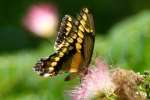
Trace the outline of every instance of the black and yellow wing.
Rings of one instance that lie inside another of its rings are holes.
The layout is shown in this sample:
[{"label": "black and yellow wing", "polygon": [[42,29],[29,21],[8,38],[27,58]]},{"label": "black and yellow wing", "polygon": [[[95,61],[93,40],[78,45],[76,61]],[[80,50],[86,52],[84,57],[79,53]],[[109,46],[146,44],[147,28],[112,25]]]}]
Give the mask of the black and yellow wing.
[{"label": "black and yellow wing", "polygon": [[[61,72],[67,72],[71,74],[69,75],[75,74],[77,75],[84,72],[87,67],[89,66],[91,59],[93,51],[94,45],[95,34],[94,33],[94,23],[92,15],[87,8],[83,8],[80,13],[77,17],[78,18],[74,19],[68,15],[63,18],[55,43],[55,52],[47,58],[46,59],[42,59],[35,65],[34,70],[38,72],[41,76],[52,76],[56,75]],[[67,80],[70,78],[68,77],[66,80]]]},{"label": "black and yellow wing", "polygon": [[71,16],[67,15],[65,15],[65,18],[64,16],[60,25],[59,31],[58,31],[56,40],[55,41],[55,45],[54,46],[55,50],[59,50],[60,48],[64,46],[65,41],[66,37],[68,37],[69,34],[72,29],[73,25],[73,20]]},{"label": "black and yellow wing", "polygon": [[94,23],[92,14],[91,14],[87,8],[83,8],[85,9],[82,9],[80,13],[77,17],[78,18],[74,21],[74,25],[75,25],[77,29],[75,30],[77,35],[77,38],[75,44],[76,53],[73,55],[72,64],[71,64],[69,72],[71,73],[70,76],[67,77],[66,80],[70,80],[71,79],[75,76],[76,76],[76,74],[80,75],[80,76],[86,73],[87,73],[87,67],[89,66],[93,52],[94,47],[95,35]]},{"label": "black and yellow wing", "polygon": [[[74,47],[73,45],[75,41],[74,41],[76,38],[77,37],[76,34],[72,33],[73,30],[72,29],[73,25],[71,16],[67,15],[62,19],[62,20],[59,31],[58,32],[54,47],[55,48],[55,52],[47,58],[43,59],[43,57],[40,61],[39,60],[36,64],[33,69],[41,75],[39,76],[43,76],[45,77],[50,76],[54,76],[58,74],[59,72],[63,71],[63,69],[65,70],[69,67],[62,67],[64,66],[69,66],[69,62],[68,59],[70,60],[72,56],[73,55],[74,55],[75,50],[73,49]],[[66,64],[67,62],[67,65]]]}]

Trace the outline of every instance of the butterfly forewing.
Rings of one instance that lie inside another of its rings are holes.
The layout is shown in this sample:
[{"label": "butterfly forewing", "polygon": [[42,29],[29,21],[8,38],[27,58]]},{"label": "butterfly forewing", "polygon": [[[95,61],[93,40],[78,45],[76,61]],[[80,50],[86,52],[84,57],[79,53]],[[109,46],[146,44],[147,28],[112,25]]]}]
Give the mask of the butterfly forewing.
[{"label": "butterfly forewing", "polygon": [[[84,39],[83,46],[83,50],[84,54],[83,52],[85,60],[84,62],[84,66],[88,67],[89,63],[90,63],[93,52],[94,47],[95,35],[94,23],[92,14],[88,11],[89,10],[85,8],[85,9],[82,10],[81,13],[82,18],[86,21],[86,23],[84,27],[85,27],[86,32],[84,34],[85,38]],[[87,20],[84,19],[84,15],[86,15],[87,16]]]},{"label": "butterfly forewing", "polygon": [[59,30],[57,34],[57,36],[54,47],[56,51],[57,50],[60,49],[62,47],[63,47],[66,37],[67,37],[72,29],[73,25],[72,24],[72,17],[68,15],[65,15],[65,16],[62,20]]},{"label": "butterfly forewing", "polygon": [[78,34],[80,38],[82,35],[84,36],[82,46],[81,52],[83,53],[81,53],[83,57],[84,58],[82,67],[88,67],[90,63],[93,52],[94,44],[95,36],[94,23],[92,14],[91,14],[87,8],[85,8],[79,13],[81,14],[77,16],[78,26]]}]

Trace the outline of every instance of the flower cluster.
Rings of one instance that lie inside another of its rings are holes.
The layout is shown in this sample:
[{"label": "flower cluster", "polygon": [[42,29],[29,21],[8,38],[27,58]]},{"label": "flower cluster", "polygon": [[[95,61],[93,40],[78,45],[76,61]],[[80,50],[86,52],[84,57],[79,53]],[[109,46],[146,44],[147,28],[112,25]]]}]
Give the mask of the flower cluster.
[{"label": "flower cluster", "polygon": [[107,94],[111,95],[114,92],[115,88],[116,88],[111,79],[110,74],[108,70],[108,65],[98,59],[96,61],[96,66],[94,69],[93,67],[88,70],[88,74],[84,76],[80,87],[78,87],[74,90],[72,92],[72,96],[73,100],[89,100],[93,98],[93,96],[95,97],[104,96],[102,95]]},{"label": "flower cluster", "polygon": [[88,73],[82,78],[80,86],[77,86],[71,93],[72,100],[147,100],[147,94],[140,89],[141,84],[143,84],[144,80],[143,76],[130,70],[121,69],[119,68],[111,69],[107,68],[110,67],[103,61],[99,59],[96,59],[96,67],[91,67],[88,69]]}]

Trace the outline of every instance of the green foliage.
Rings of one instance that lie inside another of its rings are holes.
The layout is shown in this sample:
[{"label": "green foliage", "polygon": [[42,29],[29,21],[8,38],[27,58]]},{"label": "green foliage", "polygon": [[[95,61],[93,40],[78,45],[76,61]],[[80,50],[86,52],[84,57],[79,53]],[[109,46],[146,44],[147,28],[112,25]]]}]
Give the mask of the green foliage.
[{"label": "green foliage", "polygon": [[[104,43],[106,44],[102,49],[103,54],[105,57],[111,64],[115,65],[117,64],[124,67],[133,69],[137,71],[142,71],[146,69],[149,69],[150,63],[149,64],[150,54],[149,52],[150,48],[150,11],[145,11],[132,17],[126,20],[119,23],[115,26],[109,31],[109,35]],[[97,44],[96,45],[102,46],[104,45]],[[98,51],[101,52],[101,50]],[[104,51],[106,52],[103,52]]]},{"label": "green foliage", "polygon": [[18,52],[11,54],[4,54],[0,56],[0,99],[11,100],[31,100],[29,99],[38,100],[49,100],[47,99],[54,100],[61,100],[65,99],[66,100],[70,97],[66,96],[65,96],[70,90],[70,85],[71,87],[76,80],[74,80],[74,82],[64,82],[64,76],[62,75],[52,78],[43,78],[39,77],[36,73],[32,71],[32,68],[37,60],[45,55],[45,57],[49,55],[49,53],[52,53],[52,49],[51,51],[47,44],[44,44],[44,46],[40,46],[37,50],[27,50]]}]

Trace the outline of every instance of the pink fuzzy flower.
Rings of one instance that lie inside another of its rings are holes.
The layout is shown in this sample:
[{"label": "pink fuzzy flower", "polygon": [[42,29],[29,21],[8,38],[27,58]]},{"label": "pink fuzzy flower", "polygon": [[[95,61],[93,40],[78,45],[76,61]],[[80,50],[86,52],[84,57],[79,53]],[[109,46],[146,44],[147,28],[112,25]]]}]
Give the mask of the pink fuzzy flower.
[{"label": "pink fuzzy flower", "polygon": [[58,21],[58,17],[56,7],[54,5],[42,4],[38,4],[36,5],[32,5],[28,10],[24,18],[23,19],[23,23],[28,30],[32,32],[38,36],[43,37],[48,37],[52,35],[53,35],[53,34],[56,30]]},{"label": "pink fuzzy flower", "polygon": [[114,92],[115,88],[115,86],[112,81],[109,73],[108,66],[107,64],[106,64],[102,61],[98,59],[96,61],[96,67],[94,68],[95,67],[90,68],[87,75],[85,75],[81,83],[81,86],[75,88],[77,89],[73,90],[71,95],[73,100],[90,100],[96,96],[100,95],[101,94],[106,94],[104,93],[109,94],[110,92],[110,94]]}]

